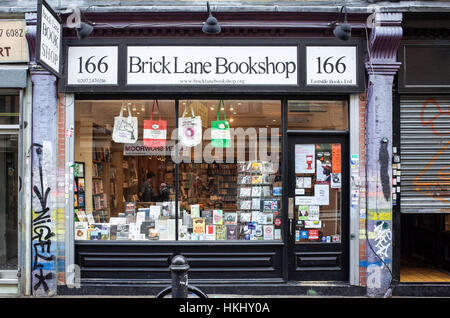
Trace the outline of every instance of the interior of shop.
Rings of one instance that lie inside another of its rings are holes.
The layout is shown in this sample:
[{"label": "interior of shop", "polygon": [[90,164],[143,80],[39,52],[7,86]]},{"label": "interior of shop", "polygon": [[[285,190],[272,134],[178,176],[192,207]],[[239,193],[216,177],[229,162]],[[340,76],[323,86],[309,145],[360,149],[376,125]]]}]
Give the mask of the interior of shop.
[{"label": "interior of shop", "polygon": [[401,221],[401,251],[400,274],[400,281],[412,283],[415,282],[427,282],[431,283],[440,282],[450,282],[450,214],[402,214]]}]

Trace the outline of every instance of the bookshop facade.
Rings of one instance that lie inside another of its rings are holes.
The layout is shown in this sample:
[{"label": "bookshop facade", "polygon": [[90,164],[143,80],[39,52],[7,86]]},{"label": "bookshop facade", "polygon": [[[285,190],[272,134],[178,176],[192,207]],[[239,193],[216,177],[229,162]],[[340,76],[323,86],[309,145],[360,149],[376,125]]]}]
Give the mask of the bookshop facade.
[{"label": "bookshop facade", "polygon": [[66,262],[79,266],[82,287],[96,292],[117,284],[125,288],[145,288],[147,293],[159,290],[170,281],[168,266],[173,255],[182,254],[189,260],[189,281],[211,292],[224,288],[232,292],[249,286],[250,282],[271,286],[292,281],[333,281],[359,285],[359,277],[352,277],[351,270],[359,267],[359,256],[354,248],[360,241],[351,239],[351,233],[359,233],[359,216],[355,219],[357,204],[352,200],[350,179],[358,176],[360,95],[364,88],[363,42],[356,38],[344,43],[334,38],[258,39],[254,38],[208,39],[131,38],[90,38],[82,40],[64,40],[63,54],[66,59],[59,85],[66,107],[66,161],[71,162],[66,210],[70,223],[67,229],[72,243],[66,245]]}]

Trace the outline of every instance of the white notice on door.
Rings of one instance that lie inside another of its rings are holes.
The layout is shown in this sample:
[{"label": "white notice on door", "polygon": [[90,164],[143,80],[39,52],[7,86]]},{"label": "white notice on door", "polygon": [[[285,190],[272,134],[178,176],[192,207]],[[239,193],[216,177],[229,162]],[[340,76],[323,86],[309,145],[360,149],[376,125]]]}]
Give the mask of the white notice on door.
[{"label": "white notice on door", "polygon": [[311,174],[315,173],[315,144],[295,144],[295,174]]},{"label": "white notice on door", "polygon": [[329,205],[329,185],[327,184],[317,184],[314,186],[315,190],[316,205]]}]

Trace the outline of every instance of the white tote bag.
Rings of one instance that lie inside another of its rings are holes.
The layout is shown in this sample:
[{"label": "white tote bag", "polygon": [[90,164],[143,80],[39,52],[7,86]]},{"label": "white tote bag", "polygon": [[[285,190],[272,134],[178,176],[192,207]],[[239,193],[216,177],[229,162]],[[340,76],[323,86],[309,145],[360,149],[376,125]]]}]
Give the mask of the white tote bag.
[{"label": "white tote bag", "polygon": [[187,106],[184,111],[182,116],[178,120],[178,137],[179,141],[182,146],[191,147],[195,146],[201,143],[202,139],[202,122],[200,116],[195,116],[194,111],[192,107],[191,108],[192,117],[185,117],[187,108]]},{"label": "white tote bag", "polygon": [[114,126],[112,138],[114,142],[119,143],[135,143],[138,138],[138,117],[131,117],[131,111],[128,105],[128,117],[123,117],[123,107],[121,106],[120,114],[114,118]]}]

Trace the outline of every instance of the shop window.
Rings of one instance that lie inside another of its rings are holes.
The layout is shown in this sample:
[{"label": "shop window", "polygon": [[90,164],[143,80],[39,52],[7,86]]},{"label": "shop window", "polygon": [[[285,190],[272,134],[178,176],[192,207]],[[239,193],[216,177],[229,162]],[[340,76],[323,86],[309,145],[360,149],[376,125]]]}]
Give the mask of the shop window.
[{"label": "shop window", "polygon": [[[165,144],[148,145],[156,138],[150,138],[146,131],[152,112],[154,101],[77,101],[75,107],[75,145],[74,186],[75,238],[81,240],[272,240],[281,239],[281,101],[259,101],[179,100],[179,118],[175,119],[175,101],[158,100],[161,118],[154,107],[153,120],[165,122]],[[113,135],[117,124],[115,120],[122,108],[125,118],[129,109],[137,121],[137,142],[113,141]],[[176,171],[178,171],[179,188],[175,189]],[[180,127],[176,131],[176,119]]]},{"label": "shop window", "polygon": [[0,95],[0,125],[15,125],[19,124],[20,103],[19,105],[20,99],[18,95]]},{"label": "shop window", "polygon": [[[163,146],[147,146],[143,140],[145,120],[149,122],[153,108],[153,119],[158,120],[157,106],[161,110],[161,117],[166,123],[167,136],[170,136],[175,127],[175,101],[160,100],[157,105],[151,100],[141,101],[85,101],[75,102],[75,147],[74,188],[75,238],[82,240],[175,240],[175,207],[174,176],[175,166],[170,153],[170,148],[174,145],[169,143]],[[113,141],[115,119],[123,109],[123,117],[128,118],[128,108],[131,116],[137,118],[137,127],[123,126],[122,142]],[[134,137],[133,133],[137,135],[137,142],[127,144],[125,139]]]},{"label": "shop window", "polygon": [[[180,212],[183,219],[183,225],[180,229],[180,239],[193,240],[270,240],[281,239],[281,179],[280,171],[281,153],[281,101],[238,101],[226,100],[222,102],[215,100],[189,101],[185,100],[180,102],[181,112],[193,110],[196,116],[200,116],[203,130],[203,141],[195,147],[185,149],[188,153],[182,154],[180,166]],[[218,131],[217,127],[224,123],[225,117],[228,122],[225,129],[229,132]]]},{"label": "shop window", "polygon": [[288,129],[295,130],[339,130],[341,131],[348,130],[348,102],[336,100],[331,101],[325,100],[290,100],[288,103]]}]

